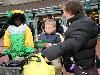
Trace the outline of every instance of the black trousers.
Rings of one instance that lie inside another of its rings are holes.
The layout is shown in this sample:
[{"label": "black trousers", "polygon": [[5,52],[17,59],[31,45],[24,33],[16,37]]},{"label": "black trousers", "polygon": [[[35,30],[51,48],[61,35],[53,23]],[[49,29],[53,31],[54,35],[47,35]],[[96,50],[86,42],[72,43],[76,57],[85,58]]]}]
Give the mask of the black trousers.
[{"label": "black trousers", "polygon": [[82,70],[79,66],[75,65],[74,73],[75,71],[74,75],[99,75],[98,72],[96,65],[95,65],[91,68],[87,70]]},{"label": "black trousers", "polygon": [[98,56],[96,54],[96,64],[97,68],[100,68],[100,60]]}]

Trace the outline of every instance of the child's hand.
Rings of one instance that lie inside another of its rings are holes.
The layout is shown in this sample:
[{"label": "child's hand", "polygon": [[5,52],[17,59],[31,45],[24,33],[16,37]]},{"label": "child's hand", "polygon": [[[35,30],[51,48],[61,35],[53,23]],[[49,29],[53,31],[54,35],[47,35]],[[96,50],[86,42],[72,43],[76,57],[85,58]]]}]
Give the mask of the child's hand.
[{"label": "child's hand", "polygon": [[52,44],[50,43],[46,43],[45,46],[48,47],[52,46]]}]

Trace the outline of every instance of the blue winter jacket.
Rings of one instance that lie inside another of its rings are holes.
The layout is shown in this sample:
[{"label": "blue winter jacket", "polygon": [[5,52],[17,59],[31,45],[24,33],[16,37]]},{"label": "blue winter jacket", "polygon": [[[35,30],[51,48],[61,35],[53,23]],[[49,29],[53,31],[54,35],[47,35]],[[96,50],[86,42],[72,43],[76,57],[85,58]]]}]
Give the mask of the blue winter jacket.
[{"label": "blue winter jacket", "polygon": [[56,44],[62,41],[61,40],[59,33],[56,33],[54,32],[50,34],[46,34],[45,32],[43,33],[41,33],[39,39],[40,40],[47,40],[48,42],[49,43]]}]

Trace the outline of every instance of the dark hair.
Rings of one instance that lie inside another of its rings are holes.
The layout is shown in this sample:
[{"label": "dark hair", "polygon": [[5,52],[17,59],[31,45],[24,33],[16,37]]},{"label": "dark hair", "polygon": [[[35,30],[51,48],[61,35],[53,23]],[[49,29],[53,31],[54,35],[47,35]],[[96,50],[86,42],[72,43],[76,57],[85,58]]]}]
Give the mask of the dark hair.
[{"label": "dark hair", "polygon": [[82,1],[76,0],[69,0],[65,2],[62,4],[62,9],[67,12],[69,12],[73,15],[77,15],[75,14],[79,13],[83,12],[83,6],[81,2]]},{"label": "dark hair", "polygon": [[20,13],[14,13],[9,20],[10,25],[14,25],[14,21],[17,19],[19,19],[21,23],[23,23],[24,24],[26,20],[25,17],[25,15]]},{"label": "dark hair", "polygon": [[52,15],[50,13],[49,15],[48,13],[47,18],[52,19]]}]

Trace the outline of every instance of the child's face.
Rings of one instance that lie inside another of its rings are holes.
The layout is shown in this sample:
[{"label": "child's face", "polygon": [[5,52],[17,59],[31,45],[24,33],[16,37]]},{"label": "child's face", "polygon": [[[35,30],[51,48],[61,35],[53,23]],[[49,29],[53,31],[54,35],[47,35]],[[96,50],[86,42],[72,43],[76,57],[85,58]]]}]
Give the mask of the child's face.
[{"label": "child's face", "polygon": [[52,32],[57,28],[53,26],[55,25],[47,24],[49,25],[45,25],[45,32],[48,34],[52,33]]}]

